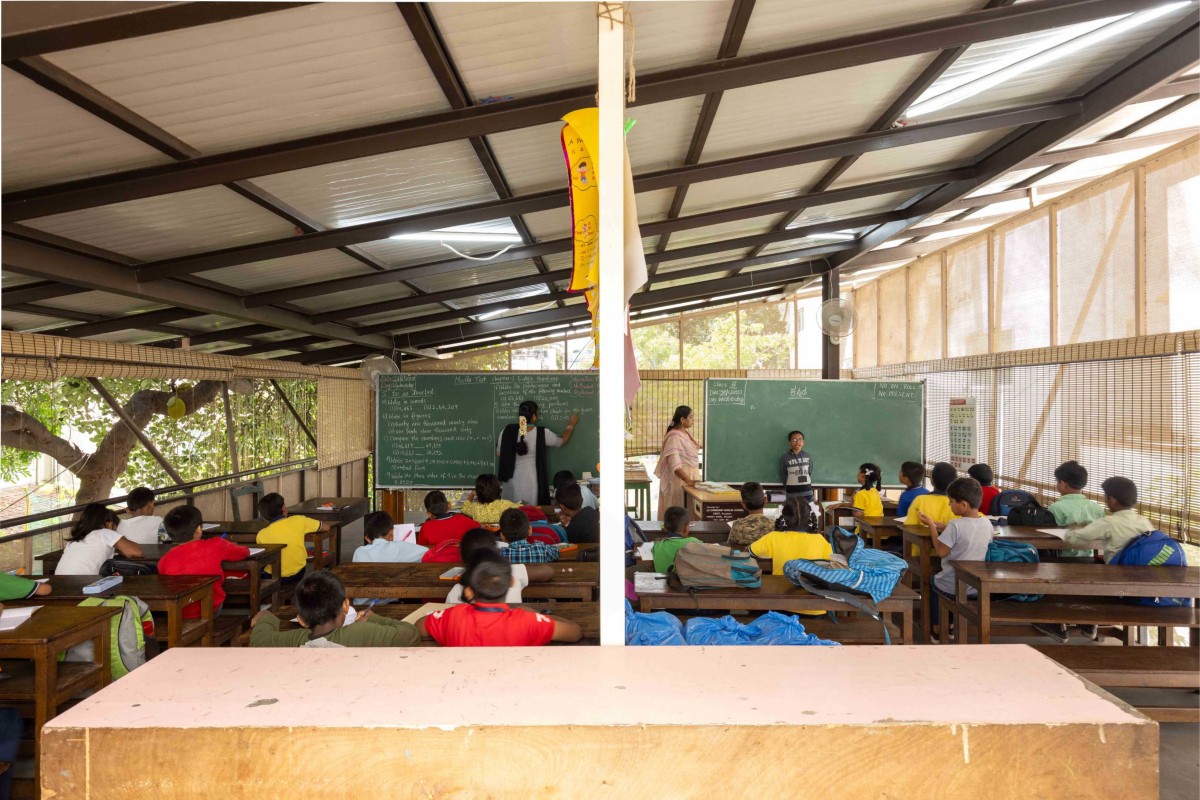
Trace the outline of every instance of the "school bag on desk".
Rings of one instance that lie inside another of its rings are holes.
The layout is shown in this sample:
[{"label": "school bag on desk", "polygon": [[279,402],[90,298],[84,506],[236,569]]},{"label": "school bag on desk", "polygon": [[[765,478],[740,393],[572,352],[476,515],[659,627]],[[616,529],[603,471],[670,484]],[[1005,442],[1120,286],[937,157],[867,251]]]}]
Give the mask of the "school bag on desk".
[{"label": "school bag on desk", "polygon": [[[907,566],[903,559],[891,553],[867,548],[861,537],[832,525],[826,532],[833,550],[833,557],[827,561],[797,559],[786,562],[783,575],[791,582],[813,594],[842,602],[858,610],[879,622],[883,628],[885,641],[890,644],[890,634],[877,604],[891,595]],[[830,612],[830,619],[836,623],[836,617]]]},{"label": "school bag on desk", "polygon": [[1030,498],[1028,502],[1014,507],[1008,512],[1006,520],[1009,526],[1039,527],[1057,527],[1057,522],[1053,514],[1034,499]]},{"label": "school bag on desk", "polygon": [[755,559],[742,551],[736,551],[726,547],[698,542],[688,542],[675,553],[674,562],[668,571],[668,584],[691,591],[709,589],[742,588],[761,588],[761,568]]},{"label": "school bag on desk", "polygon": [[[1157,529],[1140,535],[1126,544],[1109,563],[1113,565],[1174,566],[1187,566],[1186,555],[1180,543]],[[1127,597],[1126,601],[1134,604],[1171,607],[1190,607],[1194,604],[1191,598]]]}]

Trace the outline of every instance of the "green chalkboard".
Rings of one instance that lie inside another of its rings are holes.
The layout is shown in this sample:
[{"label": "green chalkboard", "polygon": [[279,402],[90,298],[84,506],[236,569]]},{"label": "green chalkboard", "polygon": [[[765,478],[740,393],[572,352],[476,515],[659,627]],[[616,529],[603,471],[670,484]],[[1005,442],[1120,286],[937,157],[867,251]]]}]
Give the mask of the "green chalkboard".
[{"label": "green chalkboard", "polygon": [[569,468],[577,474],[595,472],[598,459],[598,375],[593,372],[553,373],[382,374],[377,377],[376,410],[375,483],[380,488],[473,486],[477,474],[497,471],[496,442],[505,425],[516,422],[519,403],[529,398],[539,403],[539,424],[561,435],[572,412],[580,413],[580,421],[566,447],[548,449],[548,473]]},{"label": "green chalkboard", "polygon": [[916,382],[750,380],[710,379],[706,382],[704,479],[725,482],[756,481],[779,484],[778,459],[788,449],[787,434],[792,430],[802,430],[806,438],[805,450],[813,457],[813,484],[829,486],[854,486],[859,464],[869,461],[880,465],[885,486],[898,487],[899,464],[907,460],[923,460],[923,384]]}]

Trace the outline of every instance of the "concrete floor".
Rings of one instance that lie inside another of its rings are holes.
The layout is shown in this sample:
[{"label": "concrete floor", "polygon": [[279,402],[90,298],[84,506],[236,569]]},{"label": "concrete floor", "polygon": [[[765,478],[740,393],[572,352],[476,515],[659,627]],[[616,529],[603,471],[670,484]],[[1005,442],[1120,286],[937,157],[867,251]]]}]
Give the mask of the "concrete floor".
[{"label": "concrete floor", "polygon": [[1160,725],[1160,800],[1196,800],[1200,795],[1200,725],[1183,723],[1165,723]]}]

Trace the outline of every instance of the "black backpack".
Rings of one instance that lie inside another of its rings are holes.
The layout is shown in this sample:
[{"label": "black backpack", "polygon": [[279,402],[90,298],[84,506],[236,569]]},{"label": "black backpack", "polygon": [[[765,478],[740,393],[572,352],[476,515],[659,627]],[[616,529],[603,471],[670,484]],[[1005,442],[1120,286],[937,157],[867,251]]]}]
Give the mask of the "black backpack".
[{"label": "black backpack", "polygon": [[1012,526],[1037,527],[1057,527],[1057,523],[1052,513],[1042,506],[1036,500],[1032,499],[1022,505],[1016,506],[1009,511],[1007,518],[1007,525]]}]

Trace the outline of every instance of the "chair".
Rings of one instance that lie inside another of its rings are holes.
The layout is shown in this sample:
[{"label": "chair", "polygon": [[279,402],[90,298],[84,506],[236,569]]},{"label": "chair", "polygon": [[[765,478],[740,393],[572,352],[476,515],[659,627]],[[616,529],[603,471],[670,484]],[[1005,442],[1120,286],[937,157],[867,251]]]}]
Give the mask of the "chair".
[{"label": "chair", "polygon": [[1023,490],[1011,489],[1002,492],[993,500],[991,511],[993,516],[1006,516],[1014,508],[1035,501],[1033,495]]},{"label": "chair", "polygon": [[257,510],[257,505],[264,493],[264,487],[262,481],[256,481],[236,487],[229,488],[233,516],[235,521],[243,521],[240,512],[238,500],[241,496],[250,495],[254,496],[252,507]]}]

